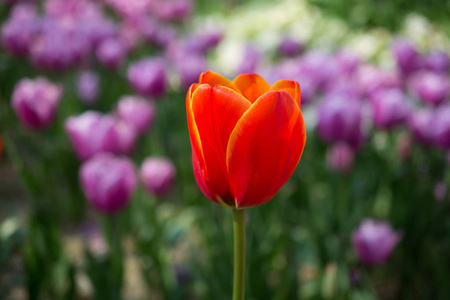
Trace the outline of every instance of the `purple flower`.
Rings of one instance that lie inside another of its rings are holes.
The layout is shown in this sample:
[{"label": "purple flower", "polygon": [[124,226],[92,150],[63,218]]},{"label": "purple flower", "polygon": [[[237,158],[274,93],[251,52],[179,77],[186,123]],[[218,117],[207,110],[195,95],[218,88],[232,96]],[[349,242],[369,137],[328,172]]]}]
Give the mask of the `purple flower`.
[{"label": "purple flower", "polygon": [[126,122],[130,124],[139,134],[141,134],[148,130],[152,123],[156,112],[156,109],[153,103],[145,99],[138,96],[124,96],[119,99],[117,109],[117,115]]},{"label": "purple flower", "polygon": [[127,55],[127,48],[125,44],[121,40],[117,38],[113,38],[111,39],[107,39],[100,43],[96,50],[96,55],[99,62],[107,68],[111,70],[116,70],[123,62]]},{"label": "purple flower", "polygon": [[1,43],[5,50],[11,54],[17,56],[23,56],[29,53],[29,49],[37,34],[39,32],[40,24],[37,16],[35,7],[28,5],[17,5],[12,9],[11,16],[3,25],[1,29]]},{"label": "purple flower", "polygon": [[182,47],[186,53],[193,54],[206,54],[210,50],[214,48],[219,44],[223,37],[222,32],[218,31],[205,31],[207,32],[198,33],[189,37],[184,41],[183,40],[184,45]]},{"label": "purple flower", "polygon": [[432,129],[431,127],[433,119],[433,112],[428,109],[422,109],[424,110],[419,110],[411,113],[408,120],[408,124],[416,140],[423,145],[426,146],[430,145],[433,139],[432,133]]},{"label": "purple flower", "polygon": [[91,71],[84,71],[78,76],[76,84],[77,93],[81,100],[86,104],[91,105],[95,103],[98,99],[99,89],[100,84],[99,81],[100,80],[97,74]]},{"label": "purple flower", "polygon": [[413,92],[425,103],[434,105],[438,105],[444,101],[450,94],[450,85],[449,80],[446,75],[437,73],[429,72],[422,72],[414,74],[410,81],[410,85]]},{"label": "purple flower", "polygon": [[297,55],[301,53],[304,47],[303,44],[288,37],[285,37],[281,42],[278,47],[278,51],[281,55],[288,56],[293,56]]},{"label": "purple flower", "polygon": [[400,241],[403,235],[393,230],[389,223],[381,221],[377,221],[370,219],[366,219],[361,223],[360,227],[353,232],[351,238],[354,249],[362,263],[372,266],[380,265],[386,262],[396,246]]},{"label": "purple flower", "polygon": [[330,170],[348,173],[353,169],[354,157],[354,149],[353,149],[345,143],[336,143],[332,148],[328,150],[327,155],[327,165]]},{"label": "purple flower", "polygon": [[117,158],[110,154],[100,154],[87,161],[81,166],[80,173],[80,180],[83,191],[88,201],[99,211],[108,214],[114,214],[122,210],[129,202],[135,190],[137,182],[134,166],[130,160],[126,158]]},{"label": "purple flower", "polygon": [[162,59],[156,58],[147,58],[134,63],[129,67],[127,75],[128,80],[134,89],[139,93],[145,96],[151,97],[155,97],[162,96],[166,90],[167,80],[166,67]]},{"label": "purple flower", "polygon": [[440,181],[435,183],[433,191],[434,196],[436,201],[442,202],[444,199],[447,193],[447,187],[445,183],[446,182]]},{"label": "purple flower", "polygon": [[360,64],[360,58],[355,54],[348,50],[341,50],[335,54],[334,59],[336,63],[337,66],[337,70],[341,73],[348,75],[353,75],[357,70]]},{"label": "purple flower", "polygon": [[407,75],[419,69],[421,63],[420,60],[421,60],[420,55],[414,45],[410,41],[403,39],[398,39],[393,42],[392,47],[393,54],[396,60],[398,67],[403,74]]},{"label": "purple flower", "polygon": [[206,60],[203,56],[197,55],[185,55],[177,59],[175,63],[175,66],[178,72],[180,79],[182,88],[186,91],[188,90],[191,84],[197,82],[199,77],[201,73],[206,71],[207,67],[206,66]]},{"label": "purple flower", "polygon": [[191,15],[193,9],[193,5],[192,0],[171,0],[169,1],[165,0],[159,2],[157,6],[157,17],[165,21],[181,21],[187,18]]},{"label": "purple flower", "polygon": [[262,54],[258,51],[256,47],[249,45],[247,45],[244,50],[243,56],[241,61],[238,67],[237,73],[239,74],[246,73],[254,73],[262,57]]},{"label": "purple flower", "polygon": [[323,99],[318,108],[318,121],[317,130],[319,135],[324,141],[331,142],[345,142],[354,147],[358,147],[363,139],[361,128],[362,113],[361,108],[361,104],[357,101],[350,98],[346,98],[339,96],[330,95]]},{"label": "purple flower", "polygon": [[137,136],[137,134],[133,127],[127,123],[119,119],[109,115],[104,115],[100,113],[92,111],[88,111],[78,116],[73,116],[67,119],[65,125],[65,129],[77,155],[82,160],[86,160],[98,153],[105,152],[120,154],[130,153],[133,150]]},{"label": "purple flower", "polygon": [[372,108],[373,112],[373,119],[375,126],[386,129],[390,129],[395,126],[403,124],[406,120],[409,114],[410,109],[408,104],[403,93],[400,89],[383,89],[385,90],[380,90],[372,94],[371,99]]},{"label": "purple flower", "polygon": [[44,78],[38,78],[34,80],[28,79],[23,79],[15,86],[12,98],[12,106],[16,114],[19,118],[21,122],[31,129],[37,130],[45,127],[51,124],[56,117],[57,110],[63,91],[61,86],[53,84]]},{"label": "purple flower", "polygon": [[435,143],[441,147],[448,150],[450,149],[450,105],[448,104],[436,109],[434,113],[433,118],[431,122],[431,127],[433,138]]},{"label": "purple flower", "polygon": [[359,88],[362,95],[369,97],[370,94],[382,89],[397,88],[402,88],[402,82],[400,76],[396,73],[388,71],[382,70],[372,65],[364,65],[359,68],[356,77],[356,84]]},{"label": "purple flower", "polygon": [[60,72],[72,67],[84,61],[89,53],[91,46],[87,37],[78,30],[76,23],[61,23],[64,21],[47,20],[43,26],[43,29],[41,33],[35,40],[30,50],[31,59],[33,64],[38,68],[51,71]]},{"label": "purple flower", "polygon": [[142,182],[143,182],[144,186],[149,193],[161,196],[168,192],[171,188],[175,179],[176,171],[171,161],[164,158],[156,157],[149,157],[142,164],[140,173]]},{"label": "purple flower", "polygon": [[307,76],[312,78],[316,82],[319,87],[324,87],[336,72],[336,66],[335,62],[329,54],[319,51],[310,51],[302,56],[300,63],[301,72]]},{"label": "purple flower", "polygon": [[445,73],[449,71],[450,69],[450,58],[448,54],[446,52],[442,51],[431,51],[425,58],[425,68],[431,71],[436,72]]},{"label": "purple flower", "polygon": [[166,24],[162,24],[158,22],[154,19],[146,17],[136,19],[136,25],[139,31],[145,39],[148,42],[152,45],[163,48],[167,48],[170,45],[176,40],[177,34],[174,28]]}]

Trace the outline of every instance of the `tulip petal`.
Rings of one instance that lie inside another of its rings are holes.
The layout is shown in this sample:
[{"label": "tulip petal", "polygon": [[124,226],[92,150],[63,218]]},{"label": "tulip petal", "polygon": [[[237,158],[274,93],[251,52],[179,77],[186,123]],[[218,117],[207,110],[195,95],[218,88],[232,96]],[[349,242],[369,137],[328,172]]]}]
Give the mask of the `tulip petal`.
[{"label": "tulip petal", "polygon": [[230,200],[234,207],[234,202],[228,182],[228,177],[226,167],[226,149],[230,135],[239,119],[252,104],[241,95],[231,89],[221,86],[212,87],[206,84],[198,87],[192,95],[190,103],[190,107],[194,120],[190,120],[191,126],[197,128],[198,132],[198,139],[196,142],[195,130],[191,130],[191,136],[194,135],[193,147],[201,147],[201,151],[196,152],[197,157],[202,152],[204,162],[198,157],[199,164],[202,170],[206,184],[226,203],[230,206]]},{"label": "tulip petal", "polygon": [[294,99],[285,91],[269,91],[258,99],[247,111],[238,122],[230,137],[227,150],[227,167],[230,183],[235,199],[237,208],[242,208],[260,205],[270,200],[289,178],[297,165],[304,148],[306,136],[305,126],[302,114]]},{"label": "tulip petal", "polygon": [[208,84],[212,87],[218,85],[227,87],[233,90],[238,91],[238,90],[234,83],[229,80],[223,76],[217,73],[210,71],[208,71],[201,74],[199,80],[199,84]]},{"label": "tulip petal", "polygon": [[271,88],[270,86],[270,90],[279,90],[277,91],[283,90],[289,93],[293,98],[300,108],[301,106],[301,89],[299,83],[295,81],[289,80],[278,80]]},{"label": "tulip petal", "polygon": [[256,74],[242,74],[235,78],[233,82],[240,91],[247,99],[253,103],[263,94],[269,90],[270,86],[262,77]]}]

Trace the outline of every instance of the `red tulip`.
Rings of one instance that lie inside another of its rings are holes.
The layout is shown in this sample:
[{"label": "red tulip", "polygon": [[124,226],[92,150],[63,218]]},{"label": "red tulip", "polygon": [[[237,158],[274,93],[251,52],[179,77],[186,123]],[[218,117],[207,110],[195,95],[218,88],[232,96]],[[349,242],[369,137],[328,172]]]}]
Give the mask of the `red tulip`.
[{"label": "red tulip", "polygon": [[192,84],[187,94],[187,116],[191,142],[194,173],[198,184],[205,196],[215,203],[232,208],[241,209],[261,205],[269,201],[288,180],[298,163],[304,148],[306,137],[305,125],[300,108],[300,86],[296,81],[281,80],[270,86],[263,78],[256,74],[242,74],[232,82],[220,75],[210,71],[200,75],[199,82]]}]

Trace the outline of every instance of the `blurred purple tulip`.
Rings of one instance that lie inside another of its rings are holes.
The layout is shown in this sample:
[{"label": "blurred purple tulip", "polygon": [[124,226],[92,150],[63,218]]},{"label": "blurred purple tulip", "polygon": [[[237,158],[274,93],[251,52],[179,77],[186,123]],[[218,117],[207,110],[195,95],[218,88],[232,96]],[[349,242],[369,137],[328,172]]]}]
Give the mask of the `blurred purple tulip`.
[{"label": "blurred purple tulip", "polygon": [[240,63],[238,66],[237,72],[238,74],[247,73],[253,73],[255,72],[262,57],[262,53],[255,47],[250,45],[247,45],[244,50],[244,52]]},{"label": "blurred purple tulip", "polygon": [[126,158],[117,158],[110,154],[99,154],[87,161],[81,166],[80,173],[80,182],[85,196],[92,206],[101,212],[108,214],[114,214],[119,212],[124,209],[129,202],[135,190],[137,182],[134,166],[130,160]]},{"label": "blurred purple tulip", "polygon": [[128,69],[127,76],[130,83],[133,88],[139,93],[145,96],[151,97],[155,97],[162,96],[166,90],[167,80],[166,67],[164,61],[158,58],[146,58],[148,59],[143,59],[132,64]]},{"label": "blurred purple tulip", "polygon": [[450,58],[449,54],[443,51],[439,51],[437,50],[429,53],[425,58],[425,68],[433,72],[437,72],[444,73],[448,72],[450,69]]},{"label": "blurred purple tulip", "polygon": [[410,41],[403,39],[396,39],[392,45],[392,50],[395,60],[396,58],[397,65],[399,69],[403,74],[408,75],[415,71],[419,69],[421,64],[421,58],[419,53],[414,45]]},{"label": "blurred purple tulip", "polygon": [[111,70],[115,70],[122,64],[125,59],[127,55],[127,50],[126,46],[120,39],[116,38],[107,39],[100,43],[96,50],[96,56],[98,60],[102,65]]},{"label": "blurred purple tulip", "polygon": [[89,53],[91,46],[87,37],[78,30],[76,23],[65,24],[61,24],[57,21],[51,20],[47,20],[40,35],[35,39],[30,49],[31,60],[34,66],[41,69],[58,72],[64,71],[84,61]]},{"label": "blurred purple tulip", "polygon": [[40,29],[40,23],[34,6],[28,5],[19,5],[14,6],[11,12],[10,17],[2,26],[1,31],[1,43],[4,49],[9,53],[16,56],[23,56],[27,54],[34,40]]},{"label": "blurred purple tulip", "polygon": [[433,140],[432,130],[433,112],[428,109],[422,109],[424,110],[419,110],[411,113],[408,120],[408,124],[416,140],[423,145],[427,146],[431,144]]},{"label": "blurred purple tulip", "polygon": [[434,105],[438,105],[444,101],[450,94],[450,80],[446,75],[437,73],[429,72],[421,72],[413,75],[410,81],[410,86],[412,90],[424,103]]},{"label": "blurred purple tulip", "polygon": [[65,127],[67,133],[76,153],[80,160],[86,160],[98,153],[105,152],[120,154],[126,154],[133,150],[137,137],[137,133],[131,125],[110,115],[104,115],[100,113],[92,111],[88,111],[80,115],[71,117],[66,120]]},{"label": "blurred purple tulip", "polygon": [[375,126],[386,129],[390,129],[396,126],[403,124],[409,116],[409,111],[410,109],[405,97],[404,93],[399,89],[384,89],[373,93],[370,99],[371,100],[373,115],[373,119]]},{"label": "blurred purple tulip", "polygon": [[361,128],[362,114],[361,106],[360,102],[353,99],[330,95],[323,99],[318,108],[318,119],[317,130],[320,137],[327,142],[345,142],[354,147],[358,147],[363,140],[363,136]]},{"label": "blurred purple tulip", "polygon": [[435,110],[431,124],[431,128],[434,141],[436,144],[445,149],[450,150],[450,104],[440,107]]},{"label": "blurred purple tulip", "polygon": [[15,87],[12,96],[12,107],[21,122],[31,129],[38,130],[50,125],[56,119],[58,105],[60,101],[63,91],[62,87],[54,84],[44,78],[38,78],[34,80],[28,79],[22,79]]},{"label": "blurred purple tulip", "polygon": [[168,192],[171,188],[175,179],[176,171],[174,166],[171,161],[164,158],[158,157],[148,157],[143,163],[140,171],[141,179],[146,189],[149,193],[161,196]]},{"label": "blurred purple tulip", "polygon": [[205,57],[198,55],[186,55],[176,60],[175,65],[179,75],[182,88],[186,91],[188,90],[191,84],[197,82],[199,77],[201,73],[207,71],[207,66],[206,68],[207,63]]},{"label": "blurred purple tulip", "polygon": [[381,89],[400,88],[402,87],[402,82],[399,74],[377,68],[376,66],[370,65],[365,65],[358,68],[358,70],[355,78],[356,80],[356,85],[359,89],[362,95],[368,97],[373,93]]},{"label": "blurred purple tulip", "polygon": [[158,2],[156,6],[157,8],[157,17],[165,21],[182,21],[190,16],[193,10],[193,4],[192,0],[164,0]]},{"label": "blurred purple tulip", "polygon": [[90,105],[94,104],[98,99],[100,84],[100,80],[99,76],[95,73],[91,71],[84,71],[78,76],[76,84],[77,93],[80,98],[85,104]]},{"label": "blurred purple tulip", "polygon": [[352,75],[356,72],[360,64],[360,58],[355,54],[348,50],[340,50],[335,54],[334,59],[336,63],[337,67],[337,69],[341,74]]},{"label": "blurred purple tulip", "polygon": [[302,73],[311,78],[320,88],[324,87],[333,76],[336,72],[336,64],[332,57],[326,53],[321,51],[314,50],[306,53],[301,57],[300,64],[300,68]]},{"label": "blurred purple tulip", "polygon": [[440,181],[436,183],[435,183],[434,187],[433,192],[435,199],[436,200],[440,202],[444,199],[447,193],[447,187],[445,183],[446,182]]},{"label": "blurred purple tulip", "polygon": [[182,47],[186,53],[204,55],[210,50],[214,48],[219,44],[223,37],[223,32],[215,30],[217,31],[207,31],[195,34],[189,37],[185,40],[183,42],[184,45]]},{"label": "blurred purple tulip", "polygon": [[349,173],[353,169],[354,157],[355,154],[353,149],[345,143],[337,143],[330,148],[327,153],[327,159],[326,157],[327,167],[331,170],[340,172]]},{"label": "blurred purple tulip", "polygon": [[278,47],[278,52],[282,55],[290,57],[291,56],[295,56],[301,53],[302,52],[304,47],[303,44],[288,37],[285,37],[280,43]]},{"label": "blurred purple tulip", "polygon": [[166,48],[171,45],[175,41],[177,37],[177,33],[173,27],[167,24],[160,23],[155,19],[145,16],[136,20],[137,27],[139,31],[147,42],[157,47]]},{"label": "blurred purple tulip", "polygon": [[141,134],[148,130],[152,123],[156,113],[156,109],[153,103],[141,97],[137,96],[124,96],[119,99],[117,110],[117,115],[126,122],[130,124],[139,134]]},{"label": "blurred purple tulip", "polygon": [[402,234],[394,231],[388,222],[381,221],[377,221],[370,219],[366,219],[361,224],[352,234],[352,243],[355,251],[360,261],[367,265],[374,266],[384,264],[389,258],[395,248],[402,238]]}]

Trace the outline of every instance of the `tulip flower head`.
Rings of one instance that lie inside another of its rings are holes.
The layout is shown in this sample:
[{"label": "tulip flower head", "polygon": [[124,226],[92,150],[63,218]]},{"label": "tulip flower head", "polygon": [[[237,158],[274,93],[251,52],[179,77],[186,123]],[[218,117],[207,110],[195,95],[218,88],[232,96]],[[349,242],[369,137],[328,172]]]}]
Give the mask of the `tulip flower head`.
[{"label": "tulip flower head", "polygon": [[113,214],[118,212],[124,208],[128,203],[135,189],[137,182],[136,176],[133,164],[126,158],[117,158],[110,154],[103,153],[95,156],[83,164],[80,170],[80,180],[83,191],[87,199],[95,208],[104,213]]},{"label": "tulip flower head", "polygon": [[50,125],[56,119],[58,105],[60,101],[63,91],[61,87],[48,81],[46,78],[37,78],[36,80],[26,79],[22,79],[15,87],[12,97],[12,105],[14,110],[21,122],[31,129],[38,130]]},{"label": "tulip flower head", "polygon": [[393,230],[389,223],[380,221],[376,221],[371,219],[367,219],[362,223],[358,229],[353,232],[352,237],[352,244],[359,258],[364,264],[373,266],[382,264],[386,262],[396,246],[400,241],[403,235]]},{"label": "tulip flower head", "polygon": [[171,161],[163,158],[155,157],[151,157],[146,159],[142,165],[140,173],[142,181],[146,189],[149,193],[161,196],[168,192],[172,186],[175,179],[176,171],[174,166]]},{"label": "tulip flower head", "polygon": [[243,74],[231,81],[218,74],[209,71],[200,75],[199,83],[194,83],[189,89],[186,102],[188,123],[191,142],[194,173],[199,187],[207,198],[216,203],[230,208],[241,209],[261,205],[269,201],[286,182],[293,172],[299,161],[306,141],[305,125],[300,108],[300,86],[296,81],[281,80],[270,86],[261,76],[254,74]]},{"label": "tulip flower head", "polygon": [[154,104],[146,99],[138,96],[124,96],[119,99],[117,107],[117,115],[122,119],[129,124],[140,134],[141,134],[148,130],[152,123],[155,116],[156,109]]}]

